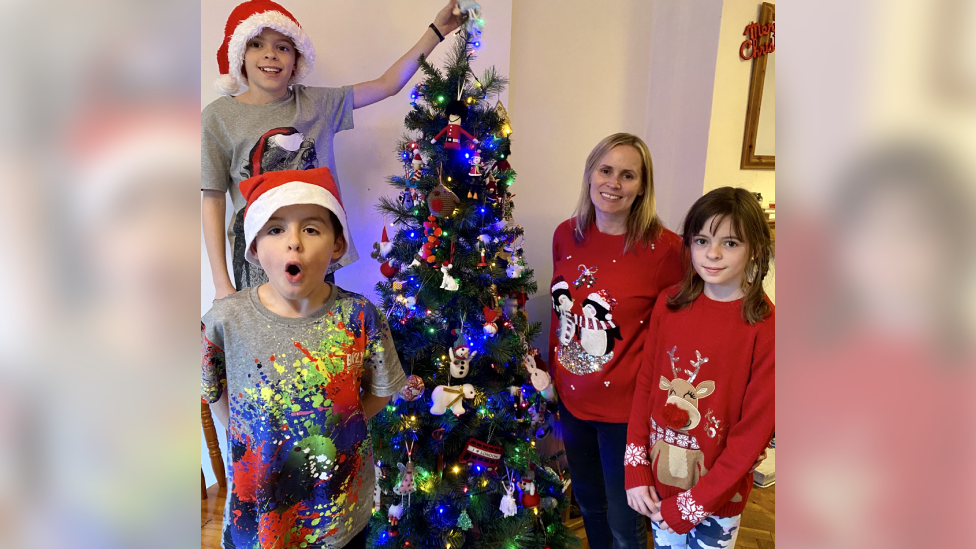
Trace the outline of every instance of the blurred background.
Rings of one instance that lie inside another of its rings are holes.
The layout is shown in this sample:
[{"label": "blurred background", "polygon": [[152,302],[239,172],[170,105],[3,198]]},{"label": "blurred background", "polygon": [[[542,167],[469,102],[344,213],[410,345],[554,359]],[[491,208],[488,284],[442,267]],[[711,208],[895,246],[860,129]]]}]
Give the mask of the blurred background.
[{"label": "blurred background", "polygon": [[[526,262],[546,281],[552,228],[572,212],[586,154],[600,138],[614,131],[638,132],[652,146],[661,215],[673,230],[691,201],[715,186],[730,184],[763,191],[767,203],[780,193],[776,264],[778,320],[778,543],[787,548],[976,547],[970,527],[976,488],[976,363],[973,351],[973,220],[976,149],[976,3],[972,0],[831,0],[780,3],[778,16],[778,183],[746,171],[739,178],[722,175],[741,145],[742,112],[726,112],[723,81],[743,78],[716,59],[743,38],[721,22],[740,2],[607,0],[598,8],[581,0],[552,5],[484,0],[485,14],[504,13],[497,65],[508,63],[517,193],[524,202],[515,219],[527,229]],[[199,109],[206,103],[219,29],[232,2],[193,2],[0,0],[9,54],[0,92],[0,161],[9,168],[0,178],[0,375],[0,548],[195,547],[197,537],[199,315],[209,298],[201,283],[199,235]],[[338,13],[368,11],[357,25],[300,15],[324,9],[310,0],[285,3],[319,37],[341,27],[360,37],[399,20],[379,0],[357,7],[334,1]],[[383,176],[400,169],[387,145],[370,132],[398,132],[409,100],[393,98],[383,104],[398,114],[371,122],[379,111],[357,112],[357,139],[372,140]],[[356,50],[320,54],[322,60],[351,62],[336,69],[380,74],[411,42],[391,51],[361,50],[363,69],[356,68]],[[532,319],[548,322],[548,299],[536,294],[527,308]],[[361,247],[379,237],[379,220],[365,222]],[[439,1],[415,8],[422,24],[436,12]],[[367,219],[373,197],[364,193],[360,213]],[[345,84],[321,72],[318,85]]]}]

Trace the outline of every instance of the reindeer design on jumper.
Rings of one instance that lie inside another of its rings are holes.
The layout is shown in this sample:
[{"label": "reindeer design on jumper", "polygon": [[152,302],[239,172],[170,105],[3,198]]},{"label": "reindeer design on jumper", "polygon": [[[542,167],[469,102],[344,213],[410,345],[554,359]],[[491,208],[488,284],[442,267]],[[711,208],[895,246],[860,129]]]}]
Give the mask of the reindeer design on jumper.
[{"label": "reindeer design on jumper", "polygon": [[[704,456],[694,435],[690,435],[689,431],[699,425],[701,418],[698,401],[712,394],[715,388],[715,381],[704,381],[695,386],[694,382],[700,371],[701,366],[708,361],[708,357],[702,357],[700,352],[696,351],[697,360],[690,360],[693,370],[682,370],[675,365],[679,358],[675,356],[676,346],[668,353],[674,378],[670,381],[662,375],[659,385],[660,389],[667,391],[668,396],[662,416],[666,424],[662,428],[651,417],[651,462],[657,473],[657,477],[665,484],[687,490],[695,486],[700,478],[707,473],[704,463]],[[688,380],[680,378],[682,372],[688,375]]]}]

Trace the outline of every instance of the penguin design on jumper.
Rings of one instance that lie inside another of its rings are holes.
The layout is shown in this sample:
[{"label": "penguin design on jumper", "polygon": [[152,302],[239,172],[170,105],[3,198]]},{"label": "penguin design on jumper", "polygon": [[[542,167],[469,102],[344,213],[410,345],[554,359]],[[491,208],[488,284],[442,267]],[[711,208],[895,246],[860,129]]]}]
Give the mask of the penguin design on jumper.
[{"label": "penguin design on jumper", "polygon": [[562,345],[568,345],[572,340],[576,332],[576,324],[573,316],[570,312],[574,302],[571,295],[568,283],[561,274],[553,282],[551,289],[551,296],[553,307],[559,318],[559,328],[557,333],[558,339]]},{"label": "penguin design on jumper", "polygon": [[612,311],[618,302],[604,289],[597,292],[589,294],[582,304],[583,317],[578,327],[580,343],[583,348],[590,356],[604,356],[613,352],[615,340],[622,340],[620,328],[612,322]]}]

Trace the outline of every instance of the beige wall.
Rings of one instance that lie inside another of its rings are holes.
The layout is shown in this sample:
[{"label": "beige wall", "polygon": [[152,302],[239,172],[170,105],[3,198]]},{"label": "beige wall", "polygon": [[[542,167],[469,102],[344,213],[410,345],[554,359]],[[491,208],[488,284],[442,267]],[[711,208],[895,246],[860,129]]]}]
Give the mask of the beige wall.
[{"label": "beige wall", "polygon": [[724,0],[716,66],[707,158],[703,191],[707,192],[718,187],[731,185],[762,193],[765,201],[775,200],[775,170],[743,170],[739,168],[752,61],[744,61],[739,56],[739,47],[743,39],[743,29],[750,22],[757,21],[760,2],[756,0]]},{"label": "beige wall", "polygon": [[512,191],[517,195],[515,221],[526,229],[525,255],[539,285],[539,291],[526,305],[531,320],[544,322],[544,333],[534,342],[546,357],[550,309],[547,287],[552,275],[551,239],[556,226],[571,215],[580,192],[585,158],[599,140],[621,130],[639,135],[648,143],[653,157],[658,211],[667,226],[675,230],[690,204],[701,195],[710,119],[711,98],[721,5],[711,0],[670,1],[618,0],[611,2],[568,0],[555,9],[550,2],[514,2],[512,20],[511,101],[508,109],[513,121],[513,166],[519,175]]}]

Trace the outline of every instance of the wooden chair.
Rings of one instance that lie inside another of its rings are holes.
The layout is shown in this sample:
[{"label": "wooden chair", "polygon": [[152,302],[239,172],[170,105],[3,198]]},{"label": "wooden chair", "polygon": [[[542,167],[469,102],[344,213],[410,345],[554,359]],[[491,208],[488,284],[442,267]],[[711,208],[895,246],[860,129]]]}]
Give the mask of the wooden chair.
[{"label": "wooden chair", "polygon": [[226,474],[220,450],[215,426],[208,403],[201,401],[201,416],[203,430],[210,457],[212,467],[217,479],[216,483],[208,488],[205,483],[203,470],[201,466],[201,487],[202,493],[201,516],[201,549],[219,549],[222,532],[222,520],[226,496]]}]

